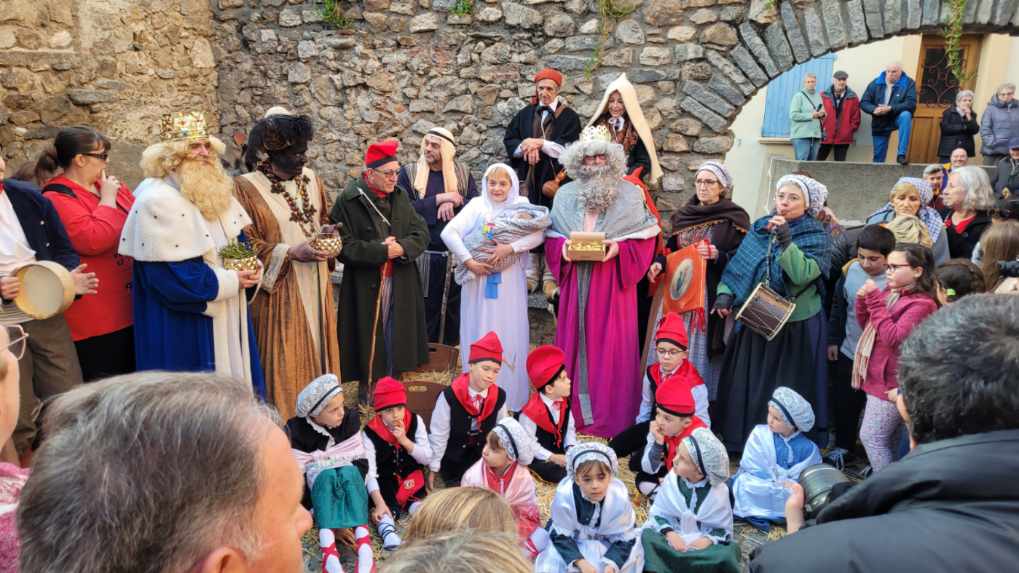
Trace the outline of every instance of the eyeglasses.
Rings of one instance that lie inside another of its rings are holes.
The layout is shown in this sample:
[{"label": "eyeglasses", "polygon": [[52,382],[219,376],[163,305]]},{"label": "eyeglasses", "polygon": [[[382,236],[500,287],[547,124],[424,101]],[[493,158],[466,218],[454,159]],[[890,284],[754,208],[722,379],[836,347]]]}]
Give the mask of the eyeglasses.
[{"label": "eyeglasses", "polygon": [[381,175],[386,178],[393,178],[397,176],[399,172],[399,169],[392,169],[386,170],[376,169],[375,172]]},{"label": "eyeglasses", "polygon": [[20,360],[23,356],[27,345],[27,340],[29,336],[20,325],[9,325],[2,327],[6,329],[10,341],[6,347],[14,356],[16,360]]},{"label": "eyeglasses", "polygon": [[700,187],[708,187],[719,183],[717,179],[708,180],[706,179],[696,179],[695,182],[695,186]]},{"label": "eyeglasses", "polygon": [[108,161],[109,156],[109,152],[103,152],[99,153],[83,153],[82,155],[99,159],[103,161]]},{"label": "eyeglasses", "polygon": [[658,355],[668,357],[678,356],[686,353],[686,350],[680,349],[671,349],[660,347],[656,347],[656,351]]},{"label": "eyeglasses", "polygon": [[896,264],[888,263],[887,266],[888,269],[894,272],[902,268],[912,268],[912,266],[908,264]]}]

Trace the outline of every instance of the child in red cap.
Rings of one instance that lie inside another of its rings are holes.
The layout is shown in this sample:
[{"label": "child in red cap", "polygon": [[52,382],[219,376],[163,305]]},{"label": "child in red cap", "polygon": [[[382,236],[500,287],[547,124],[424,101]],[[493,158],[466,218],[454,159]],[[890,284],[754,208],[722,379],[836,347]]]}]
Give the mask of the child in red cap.
[{"label": "child in red cap", "polygon": [[661,481],[671,469],[677,448],[681,441],[695,430],[707,427],[695,414],[696,410],[695,401],[687,385],[674,380],[669,380],[659,386],[655,394],[656,406],[656,418],[650,422],[645,446],[641,460],[641,470],[637,474],[635,480],[638,490],[652,498]]},{"label": "child in red cap", "polygon": [[459,482],[465,471],[481,458],[486,435],[506,413],[504,390],[495,384],[502,365],[502,345],[495,332],[489,332],[470,346],[469,371],[457,377],[449,387],[439,394],[433,411],[429,430],[432,449],[432,457],[430,465],[429,486],[434,488],[434,473],[441,473],[445,485],[454,485]]},{"label": "child in red cap", "polygon": [[694,397],[696,415],[706,427],[711,427],[708,412],[709,401],[707,388],[693,363],[688,360],[688,336],[682,319],[677,313],[671,312],[664,315],[659,322],[655,335],[657,362],[647,367],[642,387],[642,398],[635,424],[612,439],[610,445],[619,457],[630,455],[629,467],[633,471],[640,471],[640,456],[632,455],[644,446],[651,419],[655,412],[655,392],[665,382],[676,382],[685,385]]},{"label": "child in red cap", "polygon": [[565,356],[562,350],[552,345],[543,345],[534,349],[527,358],[527,368],[530,381],[535,390],[521,412],[519,418],[521,426],[537,443],[531,468],[543,480],[554,483],[561,481],[566,475],[566,450],[577,443],[575,423],[570,408],[571,381],[565,370]]},{"label": "child in red cap", "polygon": [[394,518],[406,513],[414,514],[420,501],[427,493],[424,468],[430,461],[432,454],[425,425],[421,417],[407,409],[407,395],[404,385],[391,377],[384,377],[376,383],[373,398],[373,407],[376,414],[364,428],[365,449],[374,460],[379,478],[373,492],[372,483],[368,488],[374,504],[373,517],[378,525],[378,532],[383,541],[383,549],[394,549],[402,543],[395,529]]}]

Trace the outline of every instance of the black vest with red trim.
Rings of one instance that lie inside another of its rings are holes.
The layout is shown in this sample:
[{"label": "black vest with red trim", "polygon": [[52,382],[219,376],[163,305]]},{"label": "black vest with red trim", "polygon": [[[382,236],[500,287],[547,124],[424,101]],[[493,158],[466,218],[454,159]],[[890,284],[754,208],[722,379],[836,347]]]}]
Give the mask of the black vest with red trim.
[{"label": "black vest with red trim", "polygon": [[503,407],[506,397],[505,391],[501,388],[493,385],[498,391],[497,401],[491,415],[481,423],[479,431],[471,431],[473,417],[466,411],[457,398],[451,386],[443,390],[442,394],[450,409],[450,431],[446,449],[441,462],[441,470],[444,476],[461,476],[472,465],[480,459],[486,436],[494,427],[498,421],[498,413]]},{"label": "black vest with red trim", "polygon": [[651,419],[654,419],[657,407],[656,396],[657,389],[661,382],[661,372],[659,363],[655,363],[647,367],[646,372],[647,377],[650,381],[651,399]]},{"label": "black vest with red trim", "polygon": [[[555,433],[547,431],[536,424],[535,431],[536,438],[541,447],[555,454],[565,454],[565,444],[566,434],[569,426],[568,423],[571,415],[571,406],[570,401],[567,397],[566,402],[567,406],[564,414],[556,425],[561,437],[557,444]],[[542,405],[549,414],[549,420],[553,420],[551,415],[551,411],[546,403],[542,401]]]},{"label": "black vest with red trim", "polygon": [[[396,499],[396,494],[405,477],[418,470],[425,469],[402,446],[390,444],[377,434],[371,427],[366,425],[363,430],[365,434],[371,441],[375,447],[377,477],[380,492],[388,507],[395,509],[400,507]],[[419,417],[412,414],[410,423],[406,431],[406,435],[413,440],[416,435]],[[423,497],[423,492],[417,497]]]}]

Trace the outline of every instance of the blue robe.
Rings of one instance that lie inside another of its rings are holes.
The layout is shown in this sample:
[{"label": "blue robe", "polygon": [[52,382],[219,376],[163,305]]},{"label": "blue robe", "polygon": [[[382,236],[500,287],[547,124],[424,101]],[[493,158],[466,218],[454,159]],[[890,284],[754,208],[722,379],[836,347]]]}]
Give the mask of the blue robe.
[{"label": "blue robe", "polygon": [[[214,272],[200,257],[178,262],[133,262],[133,297],[135,354],[137,370],[202,371],[215,371],[215,364],[212,318],[203,314],[208,302],[216,299],[219,284]],[[259,397],[265,398],[265,386],[254,331],[248,314],[248,341],[253,389]]]}]

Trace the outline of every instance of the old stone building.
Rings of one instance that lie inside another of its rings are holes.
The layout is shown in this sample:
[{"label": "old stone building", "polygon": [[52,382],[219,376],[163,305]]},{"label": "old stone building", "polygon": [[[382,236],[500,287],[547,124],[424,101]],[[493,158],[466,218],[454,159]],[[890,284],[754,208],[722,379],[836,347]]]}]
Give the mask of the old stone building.
[{"label": "old stone building", "polygon": [[[333,190],[357,170],[367,141],[392,136],[403,141],[403,160],[412,159],[422,134],[434,124],[449,128],[460,139],[462,156],[478,175],[487,163],[504,158],[502,128],[532,93],[531,76],[544,65],[556,66],[568,76],[564,94],[586,122],[607,84],[624,70],[635,85],[655,137],[665,174],[657,198],[663,210],[673,209],[691,188],[692,169],[706,158],[722,158],[732,145],[731,122],[751,95],[794,64],[826,53],[881,38],[939,28],[948,17],[950,2],[935,0],[647,0],[336,0],[342,26],[326,20],[322,0],[4,0],[0,18],[0,140],[12,165],[30,156],[62,125],[88,122],[112,136],[116,143],[114,169],[132,179],[139,150],[156,137],[158,115],[169,110],[204,109],[225,136],[244,130],[271,105],[282,104],[312,117],[318,132],[311,153],[315,167]],[[1019,4],[1011,0],[968,1],[965,30],[1017,33]],[[600,66],[591,65],[600,50]]]}]

